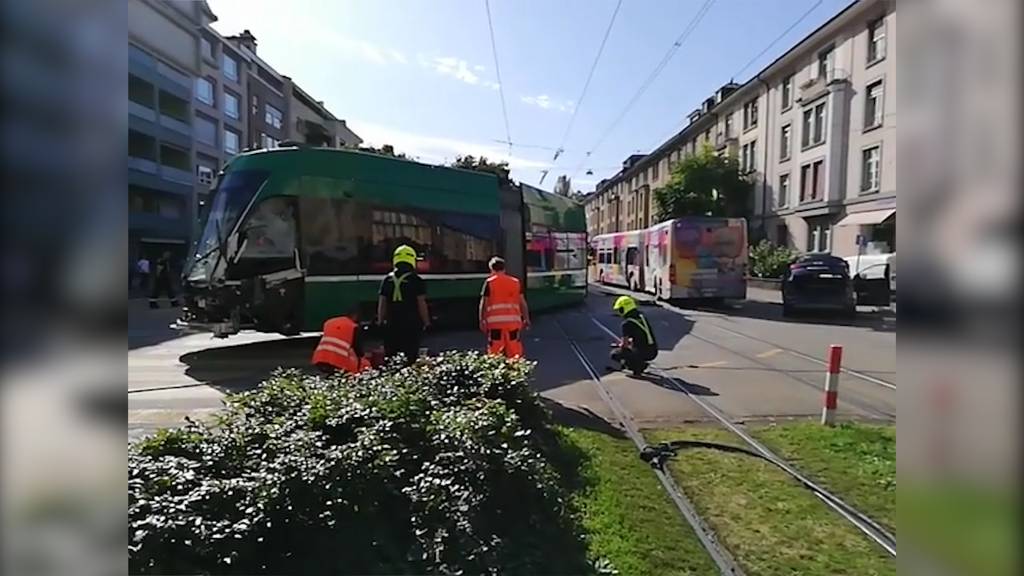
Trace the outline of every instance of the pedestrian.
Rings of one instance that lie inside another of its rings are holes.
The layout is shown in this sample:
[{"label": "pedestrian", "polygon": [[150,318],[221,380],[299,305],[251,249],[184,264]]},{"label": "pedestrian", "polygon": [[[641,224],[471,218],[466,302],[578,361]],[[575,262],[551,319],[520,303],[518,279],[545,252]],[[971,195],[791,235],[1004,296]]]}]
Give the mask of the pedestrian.
[{"label": "pedestrian", "polygon": [[521,338],[522,329],[530,325],[529,310],[518,279],[507,274],[505,261],[497,256],[488,261],[491,274],[484,282],[479,305],[479,318],[480,328],[487,336],[488,341],[487,350],[488,354],[503,355],[509,358],[524,356]]},{"label": "pedestrian", "polygon": [[138,280],[138,288],[144,291],[149,287],[150,263],[149,259],[143,254],[140,257],[136,263],[135,270]]},{"label": "pedestrian", "polygon": [[154,309],[159,307],[158,300],[161,294],[165,293],[169,299],[171,308],[178,306],[174,286],[173,276],[171,268],[171,252],[165,251],[161,257],[157,260],[153,274],[152,289],[149,300],[149,306]]},{"label": "pedestrian", "polygon": [[377,315],[378,323],[383,327],[385,353],[389,358],[404,353],[406,365],[410,365],[417,359],[423,332],[430,327],[430,320],[426,297],[425,283],[415,270],[417,255],[415,250],[407,245],[400,245],[393,253],[393,269],[381,283],[378,300]]},{"label": "pedestrian", "polygon": [[352,312],[347,315],[328,319],[323,326],[323,334],[312,356],[312,364],[324,372],[340,371],[350,373],[356,373],[369,367],[369,362],[363,352],[363,333],[358,323],[358,309],[354,308]]},{"label": "pedestrian", "polygon": [[635,375],[641,375],[652,360],[656,358],[658,351],[657,342],[653,331],[645,316],[640,312],[634,299],[628,296],[620,296],[613,305],[613,311],[623,318],[621,329],[622,337],[614,346],[611,358],[620,364],[620,369],[629,369]]}]

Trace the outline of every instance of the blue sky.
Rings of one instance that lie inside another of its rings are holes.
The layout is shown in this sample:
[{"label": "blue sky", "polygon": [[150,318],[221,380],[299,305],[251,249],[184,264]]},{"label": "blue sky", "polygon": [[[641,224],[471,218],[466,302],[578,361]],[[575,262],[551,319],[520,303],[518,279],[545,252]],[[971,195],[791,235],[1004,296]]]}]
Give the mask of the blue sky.
[{"label": "blue sky", "polygon": [[[558,161],[552,162],[553,151],[531,146],[554,148],[560,144],[617,0],[490,0],[512,142],[517,144],[509,158],[506,137],[483,0],[290,0],[209,0],[220,21],[213,26],[225,36],[249,28],[258,40],[258,55],[324,103],[372,145],[388,144],[425,162],[440,163],[465,153],[509,160],[514,178],[536,186],[544,169],[550,171],[543,187],[550,189],[558,174],[574,175],[573,187],[589,192],[600,179],[614,174],[626,155],[650,150],[681,127],[687,115],[819,0],[717,0],[655,82],[600,145],[596,144],[700,8],[704,0],[624,0],[601,60]],[[851,0],[822,0],[810,15],[735,80],[742,82],[848,4]]]}]

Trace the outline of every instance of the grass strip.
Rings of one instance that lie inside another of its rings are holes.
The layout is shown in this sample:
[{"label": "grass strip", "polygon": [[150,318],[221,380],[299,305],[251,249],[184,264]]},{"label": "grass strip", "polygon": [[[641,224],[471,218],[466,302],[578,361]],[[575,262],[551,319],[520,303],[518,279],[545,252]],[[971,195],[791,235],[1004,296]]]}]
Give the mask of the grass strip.
[{"label": "grass strip", "polygon": [[648,465],[639,459],[635,447],[629,440],[582,429],[562,429],[570,443],[585,454],[580,472],[584,486],[575,494],[576,504],[582,515],[582,524],[588,535],[589,553],[593,559],[604,558],[622,576],[717,574],[715,566],[692,530],[679,513]]},{"label": "grass strip", "polygon": [[874,425],[846,423],[830,428],[811,422],[799,422],[774,425],[753,430],[753,435],[780,456],[793,464],[801,471],[894,533],[896,524],[896,434],[894,425]]},{"label": "grass strip", "polygon": [[[676,481],[691,499],[697,509],[749,575],[829,574],[866,576],[896,573],[896,562],[810,492],[773,465],[759,458],[712,449],[696,448],[681,450],[668,466]],[[647,434],[651,443],[675,440],[698,440],[740,445],[736,437],[723,429],[692,428],[653,430]]]}]

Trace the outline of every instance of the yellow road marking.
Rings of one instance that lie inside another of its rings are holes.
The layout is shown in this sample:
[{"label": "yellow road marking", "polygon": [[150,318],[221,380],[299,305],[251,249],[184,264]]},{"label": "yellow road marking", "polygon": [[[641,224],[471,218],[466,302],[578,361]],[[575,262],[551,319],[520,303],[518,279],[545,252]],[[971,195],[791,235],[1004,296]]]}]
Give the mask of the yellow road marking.
[{"label": "yellow road marking", "polygon": [[705,368],[717,366],[727,364],[727,361],[717,361],[713,362],[700,364],[695,365],[695,367],[700,368]]},{"label": "yellow road marking", "polygon": [[767,358],[783,352],[784,350],[776,348],[776,349],[771,350],[755,355],[759,358]]}]

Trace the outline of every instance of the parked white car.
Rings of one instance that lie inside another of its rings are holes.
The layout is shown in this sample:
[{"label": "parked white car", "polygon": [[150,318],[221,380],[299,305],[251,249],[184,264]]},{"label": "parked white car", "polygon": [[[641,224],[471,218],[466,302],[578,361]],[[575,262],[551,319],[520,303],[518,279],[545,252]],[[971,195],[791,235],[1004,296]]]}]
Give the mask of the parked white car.
[{"label": "parked white car", "polygon": [[850,274],[853,279],[859,302],[864,303],[870,300],[872,304],[883,305],[878,299],[888,300],[888,296],[895,295],[896,288],[895,279],[895,252],[885,254],[866,254],[843,258],[850,266]]}]

